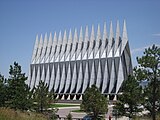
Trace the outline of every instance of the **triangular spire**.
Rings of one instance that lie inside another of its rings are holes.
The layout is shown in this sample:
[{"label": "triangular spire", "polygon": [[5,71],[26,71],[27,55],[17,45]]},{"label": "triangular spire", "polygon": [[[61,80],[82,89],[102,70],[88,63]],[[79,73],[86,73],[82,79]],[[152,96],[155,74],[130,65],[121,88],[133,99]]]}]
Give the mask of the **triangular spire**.
[{"label": "triangular spire", "polygon": [[103,35],[103,39],[101,39],[105,41],[108,37],[107,34],[106,22],[104,22],[104,26]]},{"label": "triangular spire", "polygon": [[86,52],[88,44],[89,38],[88,30],[88,26],[86,26],[85,31],[85,35],[83,47],[83,50],[82,59],[86,53],[87,54]]},{"label": "triangular spire", "polygon": [[76,43],[78,39],[77,30],[75,27],[74,38],[74,43]]},{"label": "triangular spire", "polygon": [[100,25],[98,23],[98,28],[97,32],[96,41],[95,40],[96,44],[94,50],[94,54],[95,56],[98,55],[99,58],[99,55],[97,54],[98,50],[100,43],[101,36],[100,29]]},{"label": "triangular spire", "polygon": [[127,30],[126,25],[126,21],[124,20],[123,33],[122,37],[127,39],[128,41]]},{"label": "triangular spire", "polygon": [[68,59],[69,61],[68,53],[69,55],[70,51],[72,40],[72,35],[71,28],[69,32],[69,37],[68,38],[66,51],[65,59]]},{"label": "triangular spire", "polygon": [[44,41],[42,47],[43,49],[41,55],[41,63],[42,63],[46,62],[43,60],[45,60],[45,56],[47,44],[48,40],[47,39],[47,33],[45,33]]},{"label": "triangular spire", "polygon": [[43,43],[43,38],[41,33],[40,40],[38,47],[38,52],[36,58],[37,61],[35,62],[38,63],[40,62],[40,56],[41,58],[40,54],[41,56],[41,50]]},{"label": "triangular spire", "polygon": [[93,48],[93,44],[95,39],[94,32],[94,26],[92,24],[92,27],[90,39],[89,48],[88,55],[89,57],[91,53]]},{"label": "triangular spire", "polygon": [[[52,40],[52,44],[51,47],[52,45],[51,54],[49,55],[50,57],[50,61],[52,59],[51,63],[52,61],[53,63],[53,57],[55,50],[55,48],[57,40],[56,31],[54,34],[53,42]],[[49,40],[52,39],[50,36]]]},{"label": "triangular spire", "polygon": [[82,28],[81,26],[79,39],[78,43],[78,47],[76,53],[76,58],[78,59],[82,59],[80,57],[82,56],[80,56],[82,45],[83,39],[83,35]]},{"label": "triangular spire", "polygon": [[122,37],[122,41],[121,54],[122,54],[125,47],[128,41],[127,31],[126,27],[126,23],[124,19],[123,32]]},{"label": "triangular spire", "polygon": [[94,25],[92,25],[91,35],[90,40],[90,41],[94,41],[95,40],[94,29]]},{"label": "triangular spire", "polygon": [[98,28],[97,32],[96,41],[100,41],[101,37],[100,26],[98,23]]},{"label": "triangular spire", "polygon": [[49,39],[47,47],[46,58],[45,57],[46,60],[44,61],[49,62],[50,54],[52,51],[51,52],[52,40],[52,33],[50,31]]},{"label": "triangular spire", "polygon": [[61,31],[60,29],[58,40],[58,41],[59,46],[62,42],[62,38]]},{"label": "triangular spire", "polygon": [[[60,46],[62,43],[62,39],[61,30],[60,30],[58,38],[58,42],[57,46],[59,46],[59,49],[58,50],[60,50]],[[56,51],[58,52],[60,51]],[[58,54],[59,54],[60,53],[58,53]]]},{"label": "triangular spire", "polygon": [[85,33],[85,40],[83,41],[88,42],[89,41],[88,28],[88,26],[86,26]]},{"label": "triangular spire", "polygon": [[70,28],[68,40],[68,44],[71,44],[72,40],[72,32]]},{"label": "triangular spire", "polygon": [[65,29],[63,39],[63,44],[66,44],[67,40],[67,34]]},{"label": "triangular spire", "polygon": [[112,39],[114,37],[113,34],[113,27],[112,22],[111,20],[110,27],[110,34],[109,39]]},{"label": "triangular spire", "polygon": [[52,43],[52,34],[51,32],[49,36],[48,47],[51,47]]},{"label": "triangular spire", "polygon": [[[60,57],[62,57],[64,55],[65,49],[67,42],[67,35],[66,30],[65,30],[63,38],[63,41],[61,51],[61,56]],[[61,59],[62,58],[60,58],[60,59]]]},{"label": "triangular spire", "polygon": [[47,44],[47,40],[48,42],[47,37],[47,33],[45,33],[44,42],[44,44],[48,45]]},{"label": "triangular spire", "polygon": [[83,35],[82,26],[81,26],[79,38],[79,42],[82,42],[83,40]]},{"label": "triangular spire", "polygon": [[31,61],[33,64],[36,57],[36,54],[39,42],[38,39],[38,33],[36,36],[36,39],[33,52],[32,57],[32,61]]},{"label": "triangular spire", "polygon": [[62,39],[61,30],[59,33],[59,37],[58,38],[56,51],[55,56],[55,61],[58,62],[60,57],[60,53],[61,55],[60,50],[61,48],[60,47],[62,43]]},{"label": "triangular spire", "polygon": [[54,42],[58,41],[57,40],[57,35],[55,31],[53,41]]},{"label": "triangular spire", "polygon": [[109,55],[113,42],[113,36],[114,38],[113,33],[112,21],[111,20],[110,27],[110,33],[109,37],[108,46],[107,55]]},{"label": "triangular spire", "polygon": [[120,32],[119,21],[117,19],[117,25],[116,32],[115,45],[114,54],[116,54],[116,52],[119,46],[118,47],[120,40]]},{"label": "triangular spire", "polygon": [[74,54],[76,50],[76,45],[78,40],[77,29],[75,28],[74,36],[73,41],[72,49],[71,54],[71,59]]},{"label": "triangular spire", "polygon": [[104,56],[102,57],[106,56],[106,54],[105,52],[104,54],[104,49],[105,51],[106,52],[105,46],[106,47],[108,37],[107,34],[106,22],[104,22],[104,26],[103,35],[101,47],[101,57]]},{"label": "triangular spire", "polygon": [[40,40],[40,45],[39,43],[40,47],[42,47],[43,42],[43,38],[41,33]]}]

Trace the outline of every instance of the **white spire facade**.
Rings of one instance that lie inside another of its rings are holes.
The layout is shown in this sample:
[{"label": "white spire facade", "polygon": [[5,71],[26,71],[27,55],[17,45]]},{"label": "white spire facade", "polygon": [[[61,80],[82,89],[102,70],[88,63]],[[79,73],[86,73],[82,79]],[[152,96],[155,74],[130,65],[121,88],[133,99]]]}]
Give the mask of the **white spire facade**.
[{"label": "white spire facade", "polygon": [[70,28],[69,32],[65,30],[64,33],[60,31],[58,36],[55,31],[53,38],[51,32],[48,38],[46,33],[42,38],[42,33],[39,38],[37,34],[34,47],[30,66],[29,71],[30,71],[27,83],[28,83],[31,89],[37,86],[41,80],[49,85],[49,91],[54,90],[57,98],[69,100],[70,99],[74,100],[78,99],[78,100],[82,99],[82,96],[86,89],[94,84],[99,88],[102,94],[109,95],[114,95],[118,94],[120,88],[123,82],[129,74],[132,74],[132,65],[130,52],[127,34],[126,23],[124,20],[122,33],[120,33],[120,25],[118,20],[115,31],[115,35],[112,22],[110,24],[109,33],[107,33],[107,27],[105,22],[102,31],[101,29],[99,23],[95,35],[94,25],[92,25],[90,33],[87,25],[84,29],[80,28],[79,36],[76,28],[73,34]]}]

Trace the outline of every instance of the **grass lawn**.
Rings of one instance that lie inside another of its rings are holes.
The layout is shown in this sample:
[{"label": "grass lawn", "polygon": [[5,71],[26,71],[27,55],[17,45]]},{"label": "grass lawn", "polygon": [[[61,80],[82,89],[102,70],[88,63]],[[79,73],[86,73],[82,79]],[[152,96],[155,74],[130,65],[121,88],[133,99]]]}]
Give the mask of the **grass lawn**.
[{"label": "grass lawn", "polygon": [[33,112],[27,113],[29,112],[22,112],[18,110],[16,111],[12,109],[6,108],[0,108],[0,120],[47,120],[47,117],[41,114],[40,114]]},{"label": "grass lawn", "polygon": [[57,103],[55,104],[56,103],[52,104],[51,103],[50,107],[54,108],[67,107],[77,107],[81,105],[78,104],[64,104],[66,103],[62,104]]},{"label": "grass lawn", "polygon": [[77,109],[78,110],[74,110],[71,112],[75,112],[80,113],[85,112],[83,110]]}]

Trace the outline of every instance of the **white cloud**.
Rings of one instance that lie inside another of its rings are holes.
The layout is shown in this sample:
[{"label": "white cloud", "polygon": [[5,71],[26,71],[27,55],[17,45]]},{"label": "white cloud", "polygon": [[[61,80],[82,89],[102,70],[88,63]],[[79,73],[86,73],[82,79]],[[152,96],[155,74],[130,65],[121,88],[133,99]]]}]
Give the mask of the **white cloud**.
[{"label": "white cloud", "polygon": [[151,34],[154,36],[160,37],[160,33],[155,33],[157,34]]},{"label": "white cloud", "polygon": [[[138,52],[142,52],[147,48],[152,47],[152,45],[147,45],[149,46],[146,46],[139,48],[132,49],[131,52],[133,54]],[[160,47],[160,45],[155,45],[158,46]]]}]

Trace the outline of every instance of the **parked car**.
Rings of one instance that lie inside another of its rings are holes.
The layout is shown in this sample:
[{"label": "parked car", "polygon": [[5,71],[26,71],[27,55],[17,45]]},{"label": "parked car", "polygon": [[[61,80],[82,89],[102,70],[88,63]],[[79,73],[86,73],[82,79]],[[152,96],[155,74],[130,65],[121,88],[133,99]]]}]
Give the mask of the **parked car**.
[{"label": "parked car", "polygon": [[[87,115],[83,117],[82,120],[93,120],[94,116],[93,118],[93,115]],[[97,120],[102,120],[103,118],[103,116],[101,115],[99,115]]]},{"label": "parked car", "polygon": [[92,120],[93,117],[91,115],[87,115],[83,117],[82,120]]}]

